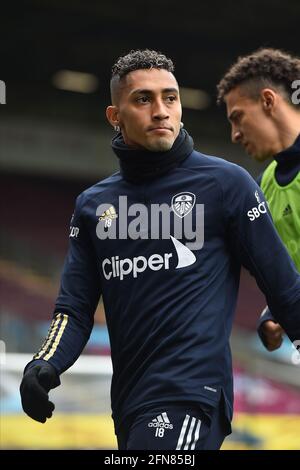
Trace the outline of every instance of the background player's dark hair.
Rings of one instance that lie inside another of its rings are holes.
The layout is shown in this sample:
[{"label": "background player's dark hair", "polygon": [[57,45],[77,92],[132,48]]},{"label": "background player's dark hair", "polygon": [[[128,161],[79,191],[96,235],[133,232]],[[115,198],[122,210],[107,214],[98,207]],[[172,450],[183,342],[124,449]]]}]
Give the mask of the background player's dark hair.
[{"label": "background player's dark hair", "polygon": [[117,62],[112,66],[112,74],[110,86],[111,90],[112,101],[115,102],[117,99],[121,81],[127,74],[133,71],[143,69],[150,69],[154,68],[159,69],[164,69],[172,73],[174,72],[174,65],[171,59],[168,58],[160,52],[153,50],[146,49],[144,50],[132,50],[127,54],[118,58]]},{"label": "background player's dark hair", "polygon": [[300,79],[300,59],[287,53],[287,52],[278,49],[266,48],[262,48],[249,55],[240,57],[228,70],[217,86],[218,95],[217,100],[218,104],[222,103],[226,95],[237,86],[241,86],[246,93],[253,99],[258,99],[261,90],[266,87],[279,91],[289,103],[292,104],[291,97],[293,90],[291,86],[294,80]]}]

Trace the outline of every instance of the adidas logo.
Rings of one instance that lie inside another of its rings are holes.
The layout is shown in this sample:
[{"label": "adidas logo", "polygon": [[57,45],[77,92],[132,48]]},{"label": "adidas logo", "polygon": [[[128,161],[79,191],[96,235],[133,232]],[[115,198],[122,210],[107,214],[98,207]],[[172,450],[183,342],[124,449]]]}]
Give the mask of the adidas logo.
[{"label": "adidas logo", "polygon": [[169,429],[173,429],[173,425],[171,424],[166,412],[163,412],[155,418],[149,423],[148,422],[148,427],[158,428]]},{"label": "adidas logo", "polygon": [[110,206],[109,209],[108,209],[102,213],[103,214],[99,217],[99,221],[100,220],[114,219],[118,217],[118,216],[114,207],[115,206]]},{"label": "adidas logo", "polygon": [[289,203],[285,208],[283,212],[283,216],[286,216],[292,213],[292,209]]}]

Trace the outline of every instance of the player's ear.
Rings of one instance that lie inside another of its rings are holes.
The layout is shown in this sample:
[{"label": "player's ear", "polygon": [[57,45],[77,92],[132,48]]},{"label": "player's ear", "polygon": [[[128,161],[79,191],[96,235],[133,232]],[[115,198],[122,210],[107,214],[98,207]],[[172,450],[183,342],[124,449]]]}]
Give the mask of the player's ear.
[{"label": "player's ear", "polygon": [[108,106],[106,110],[106,115],[107,119],[111,125],[115,128],[117,126],[119,126],[119,111],[117,106],[111,105],[112,106]]},{"label": "player's ear", "polygon": [[274,106],[276,102],[276,94],[272,89],[266,88],[261,91],[261,93],[262,105],[264,110],[268,113],[270,113],[274,108]]}]

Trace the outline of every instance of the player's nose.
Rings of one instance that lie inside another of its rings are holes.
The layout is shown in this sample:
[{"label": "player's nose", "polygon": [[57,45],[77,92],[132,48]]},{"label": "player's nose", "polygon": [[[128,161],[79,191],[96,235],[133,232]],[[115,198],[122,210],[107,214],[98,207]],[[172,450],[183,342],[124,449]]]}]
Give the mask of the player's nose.
[{"label": "player's nose", "polygon": [[160,120],[168,119],[169,118],[169,114],[167,110],[165,105],[162,100],[156,100],[153,104],[152,113],[153,119]]},{"label": "player's nose", "polygon": [[242,133],[238,130],[232,130],[231,137],[232,142],[235,143],[239,143],[241,141]]}]

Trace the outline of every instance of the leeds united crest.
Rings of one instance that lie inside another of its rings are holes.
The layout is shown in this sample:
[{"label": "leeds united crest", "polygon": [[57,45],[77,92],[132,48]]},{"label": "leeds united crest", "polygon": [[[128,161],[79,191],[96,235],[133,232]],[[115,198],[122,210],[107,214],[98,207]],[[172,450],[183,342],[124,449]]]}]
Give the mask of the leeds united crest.
[{"label": "leeds united crest", "polygon": [[171,206],[174,212],[178,217],[182,218],[186,216],[193,208],[195,204],[196,198],[194,194],[189,192],[181,192],[172,197]]}]

